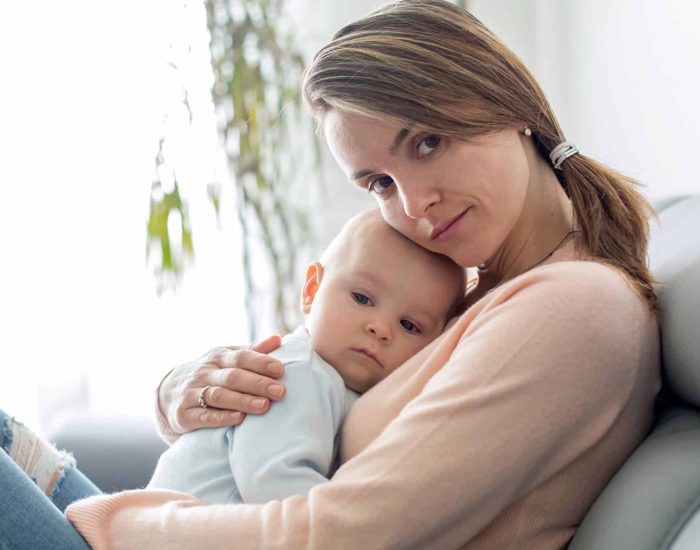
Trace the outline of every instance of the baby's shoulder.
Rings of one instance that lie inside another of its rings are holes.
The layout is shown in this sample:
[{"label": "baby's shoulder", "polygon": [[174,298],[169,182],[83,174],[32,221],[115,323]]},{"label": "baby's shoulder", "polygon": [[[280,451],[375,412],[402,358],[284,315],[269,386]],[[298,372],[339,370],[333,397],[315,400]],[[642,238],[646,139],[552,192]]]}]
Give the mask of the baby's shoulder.
[{"label": "baby's shoulder", "polygon": [[272,351],[269,355],[276,358],[284,364],[290,364],[296,362],[310,362],[312,357],[313,351],[308,333],[304,326],[300,326],[295,330],[287,334],[282,338],[280,347]]},{"label": "baby's shoulder", "polygon": [[335,369],[321,358],[312,348],[309,353],[299,353],[290,355],[283,360],[284,366],[284,373],[280,380],[288,389],[291,387],[303,387],[310,391],[312,386],[326,390],[330,390],[336,387],[344,387],[344,383],[342,379]]},{"label": "baby's shoulder", "polygon": [[285,400],[288,406],[297,407],[301,401],[304,407],[317,406],[321,408],[332,422],[337,430],[352,403],[356,397],[347,389],[341,375],[330,365],[314,352],[310,361],[296,361],[285,365],[285,371],[280,380],[285,386],[287,390]]}]

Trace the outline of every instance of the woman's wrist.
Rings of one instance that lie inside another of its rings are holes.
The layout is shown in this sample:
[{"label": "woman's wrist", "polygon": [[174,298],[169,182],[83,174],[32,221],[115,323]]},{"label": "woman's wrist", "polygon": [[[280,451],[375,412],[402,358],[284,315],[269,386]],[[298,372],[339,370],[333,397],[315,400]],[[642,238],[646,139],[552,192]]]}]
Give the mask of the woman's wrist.
[{"label": "woman's wrist", "polygon": [[176,368],[172,368],[162,377],[156,389],[156,407],[158,412],[165,418],[165,405],[164,400],[167,401],[168,393],[162,390],[165,382],[173,372]]}]

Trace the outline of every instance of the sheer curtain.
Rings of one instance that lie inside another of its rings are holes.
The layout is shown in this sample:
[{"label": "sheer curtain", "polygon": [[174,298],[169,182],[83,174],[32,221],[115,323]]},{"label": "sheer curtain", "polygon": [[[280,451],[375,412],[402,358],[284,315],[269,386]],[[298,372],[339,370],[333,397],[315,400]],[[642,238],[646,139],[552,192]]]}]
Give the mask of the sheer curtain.
[{"label": "sheer curtain", "polygon": [[[34,424],[46,426],[64,409],[86,409],[150,414],[154,385],[169,368],[197,356],[215,345],[246,341],[237,226],[232,194],[225,194],[219,226],[206,195],[206,185],[226,177],[209,92],[212,80],[203,2],[140,1],[102,2],[70,0],[63,2],[4,3],[0,9],[0,237],[2,248],[0,275],[0,406]],[[175,169],[183,193],[189,200],[197,262],[187,270],[177,289],[158,296],[153,267],[146,264],[146,232],[150,187],[154,174],[159,138],[166,137],[167,180]],[[183,102],[185,89],[193,117],[191,122]]]}]

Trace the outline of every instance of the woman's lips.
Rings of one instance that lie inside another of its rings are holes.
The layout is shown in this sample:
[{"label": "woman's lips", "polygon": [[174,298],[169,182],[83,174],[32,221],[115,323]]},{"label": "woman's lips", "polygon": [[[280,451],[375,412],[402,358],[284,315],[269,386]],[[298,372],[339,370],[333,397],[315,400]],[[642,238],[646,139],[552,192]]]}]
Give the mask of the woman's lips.
[{"label": "woman's lips", "polygon": [[452,237],[456,232],[459,225],[469,210],[471,208],[468,208],[461,213],[450,220],[444,225],[433,230],[431,237],[432,240],[441,241],[445,241]]}]

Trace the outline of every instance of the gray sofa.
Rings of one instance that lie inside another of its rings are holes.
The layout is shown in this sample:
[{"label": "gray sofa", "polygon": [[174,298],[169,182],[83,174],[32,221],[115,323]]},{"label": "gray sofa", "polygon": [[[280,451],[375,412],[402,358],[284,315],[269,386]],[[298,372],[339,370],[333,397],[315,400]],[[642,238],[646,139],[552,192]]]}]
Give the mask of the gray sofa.
[{"label": "gray sofa", "polygon": [[83,414],[78,411],[63,416],[60,422],[53,424],[51,430],[46,434],[48,439],[58,446],[72,452],[80,469],[103,491],[110,492],[144,487],[148,483],[160,455],[167,447],[166,443],[158,436],[153,417],[128,415],[130,416]]},{"label": "gray sofa", "polygon": [[650,435],[621,468],[590,510],[569,547],[570,550],[700,550],[700,194],[670,199],[657,204],[660,225],[654,227],[650,251],[652,270],[660,283],[662,356],[663,362],[664,388],[658,402],[658,416]]},{"label": "gray sofa", "polygon": [[[621,468],[587,515],[570,546],[570,550],[700,550],[700,194],[656,202],[660,223],[653,226],[650,259],[653,271],[660,283],[664,388],[658,402],[658,416],[650,435]],[[165,446],[156,436],[152,419],[78,418],[66,423],[51,435],[52,440],[73,451],[82,469],[105,491],[143,486],[149,478],[158,456]]]}]

